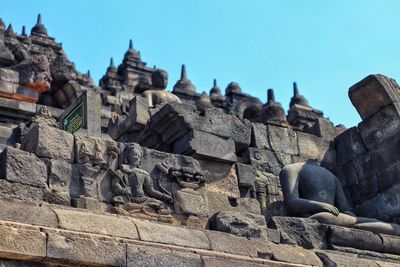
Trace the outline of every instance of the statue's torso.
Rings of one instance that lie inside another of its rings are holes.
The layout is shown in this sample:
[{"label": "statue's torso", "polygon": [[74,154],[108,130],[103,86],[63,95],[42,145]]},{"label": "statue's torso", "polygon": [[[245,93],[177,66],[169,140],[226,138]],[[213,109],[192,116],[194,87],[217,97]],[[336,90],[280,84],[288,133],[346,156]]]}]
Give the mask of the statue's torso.
[{"label": "statue's torso", "polygon": [[299,173],[298,182],[299,180],[299,193],[301,198],[318,201],[335,205],[336,183],[336,179],[334,175],[326,169],[315,164],[309,164],[304,164]]}]

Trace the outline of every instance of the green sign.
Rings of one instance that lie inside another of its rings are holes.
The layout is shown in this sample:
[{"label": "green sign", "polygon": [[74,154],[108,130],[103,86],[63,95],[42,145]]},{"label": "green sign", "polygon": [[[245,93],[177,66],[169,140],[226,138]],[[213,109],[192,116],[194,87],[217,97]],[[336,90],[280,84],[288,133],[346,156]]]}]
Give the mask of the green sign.
[{"label": "green sign", "polygon": [[73,134],[75,132],[84,126],[85,122],[85,108],[84,106],[85,104],[83,100],[76,108],[63,119],[63,129],[68,132]]}]

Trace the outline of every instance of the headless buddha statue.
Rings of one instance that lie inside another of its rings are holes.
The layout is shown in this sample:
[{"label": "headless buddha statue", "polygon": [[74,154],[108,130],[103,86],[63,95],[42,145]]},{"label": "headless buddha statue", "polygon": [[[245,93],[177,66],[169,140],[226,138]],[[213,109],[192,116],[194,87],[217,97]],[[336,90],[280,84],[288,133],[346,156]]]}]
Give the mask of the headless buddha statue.
[{"label": "headless buddha statue", "polygon": [[301,217],[308,217],[316,220],[321,223],[330,224],[361,229],[384,234],[400,235],[400,225],[383,222],[376,219],[363,217],[358,217],[351,212],[351,207],[348,202],[338,178],[328,170],[318,165],[317,161],[309,160],[306,162],[296,163],[285,166],[280,173],[280,181],[282,188],[285,202],[288,212]]}]

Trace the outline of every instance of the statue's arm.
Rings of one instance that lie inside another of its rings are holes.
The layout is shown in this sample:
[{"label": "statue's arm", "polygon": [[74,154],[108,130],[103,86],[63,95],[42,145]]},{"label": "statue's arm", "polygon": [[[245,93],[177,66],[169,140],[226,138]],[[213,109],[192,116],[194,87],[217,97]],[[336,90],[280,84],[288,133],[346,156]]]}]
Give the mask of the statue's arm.
[{"label": "statue's arm", "polygon": [[287,208],[290,213],[297,214],[306,214],[304,213],[314,214],[320,212],[329,212],[334,214],[338,214],[339,212],[335,207],[326,203],[306,199],[299,197],[299,169],[293,166],[288,166],[283,168],[280,174],[280,181],[282,188],[285,203]]},{"label": "statue's arm", "polygon": [[342,212],[351,211],[351,206],[348,201],[346,197],[343,189],[341,183],[337,177],[335,177],[336,190],[335,201],[335,206],[338,207],[339,211]]}]

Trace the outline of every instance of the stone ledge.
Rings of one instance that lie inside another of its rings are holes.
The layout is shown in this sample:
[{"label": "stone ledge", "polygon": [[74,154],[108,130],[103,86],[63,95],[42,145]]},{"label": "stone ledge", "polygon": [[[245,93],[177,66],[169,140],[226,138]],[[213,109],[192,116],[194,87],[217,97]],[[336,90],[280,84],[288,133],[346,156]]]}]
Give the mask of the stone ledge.
[{"label": "stone ledge", "polygon": [[67,230],[112,236],[115,237],[119,237],[131,239],[138,239],[138,233],[135,224],[131,221],[127,219],[123,218],[119,218],[115,216],[109,215],[102,215],[85,212],[71,210],[53,209],[57,216],[59,221],[60,228]]},{"label": "stone ledge", "polygon": [[44,258],[46,255],[46,235],[40,231],[40,228],[32,226],[2,223],[0,226],[0,258],[4,258],[22,260],[38,260]]},{"label": "stone ledge", "polygon": [[81,235],[76,233],[55,231],[47,231],[48,238],[47,241],[47,252],[46,257],[49,259],[53,259],[70,262],[70,263],[89,264],[98,265],[98,264],[114,266],[126,266],[126,245],[113,238],[90,235]]},{"label": "stone ledge", "polygon": [[57,228],[58,226],[58,221],[56,215],[50,208],[45,206],[39,207],[40,206],[22,204],[13,202],[3,201],[0,200],[0,219],[3,220],[24,223],[28,224],[44,226],[48,227]]},{"label": "stone ledge", "polygon": [[139,235],[140,240],[144,241],[160,243],[188,247],[204,249],[210,249],[210,243],[205,233],[201,231],[193,229],[190,229],[168,225],[159,224],[147,221],[135,220],[132,219],[135,224],[136,224]]}]

